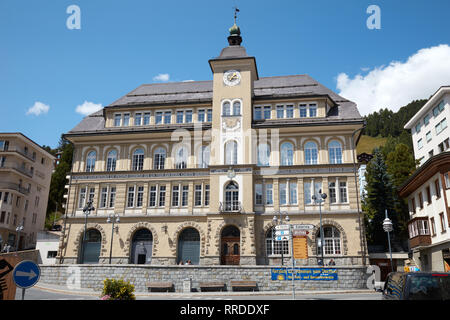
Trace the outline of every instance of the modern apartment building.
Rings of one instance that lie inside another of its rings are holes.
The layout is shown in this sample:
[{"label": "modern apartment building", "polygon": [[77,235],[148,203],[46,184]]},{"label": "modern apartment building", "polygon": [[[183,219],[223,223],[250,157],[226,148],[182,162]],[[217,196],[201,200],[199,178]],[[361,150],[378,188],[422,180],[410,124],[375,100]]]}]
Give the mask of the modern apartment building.
[{"label": "modern apartment building", "polygon": [[42,230],[44,226],[52,171],[54,162],[54,157],[21,133],[0,133],[0,234],[2,242],[2,249],[7,242],[14,250],[18,245],[20,249],[34,248],[38,231]]},{"label": "modern apartment building", "polygon": [[409,228],[410,246],[413,251],[414,260],[421,270],[450,271],[450,209],[449,205],[450,193],[450,182],[449,178],[450,166],[449,138],[450,132],[447,126],[447,119],[450,119],[450,86],[440,88],[405,126],[406,129],[411,129],[413,138],[415,157],[421,164],[414,174],[405,182],[400,191],[401,196],[408,199],[410,214]]},{"label": "modern apartment building", "polygon": [[[291,260],[290,241],[276,241],[274,227],[289,216],[289,224],[311,225],[312,229],[305,233],[308,256],[296,261],[300,265],[316,265],[322,249],[326,261],[333,258],[337,265],[361,265],[366,259],[361,217],[358,211],[358,189],[353,165],[357,158],[351,141],[352,133],[361,128],[363,121],[354,103],[336,94],[307,75],[260,77],[255,58],[246,53],[238,27],[234,25],[230,30],[229,43],[216,58],[209,60],[213,80],[142,85],[99,111],[86,117],[64,136],[74,144],[74,161],[68,184],[66,220],[58,260],[65,263],[117,263],[173,265],[189,260],[194,264],[210,265],[229,264],[251,265],[260,264],[280,264]],[[328,194],[321,206],[311,198],[320,192]],[[95,208],[88,216],[83,211],[90,200]],[[320,211],[323,216],[323,246],[320,240]]]}]

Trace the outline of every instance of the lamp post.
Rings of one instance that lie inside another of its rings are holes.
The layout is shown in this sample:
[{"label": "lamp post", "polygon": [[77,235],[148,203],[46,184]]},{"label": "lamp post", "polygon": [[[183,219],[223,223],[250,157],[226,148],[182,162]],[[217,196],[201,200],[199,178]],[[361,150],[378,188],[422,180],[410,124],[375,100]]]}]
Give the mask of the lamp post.
[{"label": "lamp post", "polygon": [[388,237],[388,241],[390,256],[391,269],[392,273],[394,271],[393,268],[392,253],[390,239],[390,232],[393,231],[393,225],[391,221],[388,217],[387,208],[385,211],[385,218],[383,222],[383,228],[385,232],[386,232]]},{"label": "lamp post", "polygon": [[82,250],[80,258],[82,264],[84,261],[84,254],[86,238],[87,220],[89,214],[90,216],[91,211],[94,211],[95,209],[92,204],[92,200],[89,200],[86,205],[83,209],[83,213],[85,214],[85,221],[84,230],[83,241]]},{"label": "lamp post", "polygon": [[319,264],[320,265],[324,266],[324,237],[322,221],[322,217],[321,206],[322,202],[325,202],[326,197],[327,199],[327,194],[323,193],[322,194],[322,190],[319,190],[319,194],[321,199],[317,199],[319,198],[314,194],[311,198],[315,201],[314,202],[319,204],[320,224],[320,246],[321,256],[321,260]]},{"label": "lamp post", "polygon": [[107,223],[112,223],[111,241],[110,248],[109,264],[111,264],[112,258],[112,251],[113,239],[115,228],[114,226],[115,222],[119,224],[120,220],[119,214],[110,214],[107,219]]},{"label": "lamp post", "polygon": [[[279,215],[280,216],[279,221],[276,215],[273,217],[273,221],[275,224],[279,224],[281,225],[283,221],[282,220],[282,216],[283,214],[286,215],[285,220],[287,222],[291,221],[290,220],[287,214],[287,212],[283,211],[284,212],[279,211],[274,213]],[[284,265],[284,255],[283,250],[284,252],[284,246],[283,244],[284,240],[282,240],[281,243],[281,264]]]}]

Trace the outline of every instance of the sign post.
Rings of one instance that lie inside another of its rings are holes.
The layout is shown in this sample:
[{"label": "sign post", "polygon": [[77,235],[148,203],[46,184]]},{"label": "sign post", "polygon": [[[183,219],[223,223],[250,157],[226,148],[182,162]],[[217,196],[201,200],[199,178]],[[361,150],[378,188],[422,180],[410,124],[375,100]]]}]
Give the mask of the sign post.
[{"label": "sign post", "polygon": [[35,285],[39,281],[41,272],[40,268],[37,264],[32,261],[28,260],[24,260],[17,264],[14,269],[13,274],[13,280],[17,287],[22,288],[22,300],[24,300],[25,292],[26,289],[31,287]]}]

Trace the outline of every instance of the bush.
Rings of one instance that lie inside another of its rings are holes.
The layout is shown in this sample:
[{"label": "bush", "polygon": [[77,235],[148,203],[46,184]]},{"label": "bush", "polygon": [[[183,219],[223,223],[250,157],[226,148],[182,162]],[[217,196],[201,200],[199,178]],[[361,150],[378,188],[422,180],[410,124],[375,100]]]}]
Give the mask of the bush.
[{"label": "bush", "polygon": [[102,300],[135,300],[134,289],[134,285],[130,284],[130,282],[126,282],[122,280],[110,279],[106,279],[103,281],[104,285],[102,292]]}]

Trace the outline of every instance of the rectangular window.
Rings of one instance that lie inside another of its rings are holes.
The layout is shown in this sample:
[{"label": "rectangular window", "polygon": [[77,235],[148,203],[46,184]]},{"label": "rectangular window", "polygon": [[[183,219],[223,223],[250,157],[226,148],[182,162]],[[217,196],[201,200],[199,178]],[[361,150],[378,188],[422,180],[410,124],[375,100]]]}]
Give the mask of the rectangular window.
[{"label": "rectangular window", "polygon": [[189,187],[188,185],[184,185],[183,187],[182,185],[182,199],[181,206],[186,207],[184,206],[188,206],[188,199],[189,191]]},{"label": "rectangular window", "polygon": [[255,184],[255,205],[262,205],[263,203],[262,185],[263,184]]},{"label": "rectangular window", "polygon": [[441,197],[440,186],[439,179],[436,179],[435,182],[435,187],[436,197],[439,199]]},{"label": "rectangular window", "polygon": [[184,113],[183,111],[177,111],[176,122],[176,123],[180,124],[183,123]]},{"label": "rectangular window", "polygon": [[[80,191],[79,202],[79,206],[77,207],[82,208],[83,208],[85,204],[86,196],[86,188],[81,188]],[[5,198],[7,194],[5,192]]]},{"label": "rectangular window", "polygon": [[271,184],[266,184],[265,187],[265,204],[271,206],[273,205],[273,185]]},{"label": "rectangular window", "polygon": [[322,186],[321,182],[315,182],[314,187],[314,193],[319,200],[320,198],[320,194],[319,196],[320,192],[319,191],[321,190]]},{"label": "rectangular window", "polygon": [[294,106],[292,105],[287,105],[286,108],[286,118],[293,118],[294,116]]},{"label": "rectangular window", "polygon": [[101,190],[100,203],[100,208],[105,208],[107,203],[107,187],[103,187]]},{"label": "rectangular window", "polygon": [[413,198],[411,200],[411,206],[412,214],[415,214],[416,212],[416,205],[415,196],[413,196]]},{"label": "rectangular window", "polygon": [[134,200],[135,190],[134,186],[130,186],[129,188],[128,186],[128,196],[127,207],[130,208],[134,207]]},{"label": "rectangular window", "polygon": [[422,192],[419,192],[419,203],[420,209],[423,209],[423,197]]},{"label": "rectangular window", "polygon": [[201,109],[203,110],[198,110],[198,122],[205,122],[205,110]]},{"label": "rectangular window", "polygon": [[48,251],[47,253],[47,257],[48,259],[52,258],[56,258],[57,254],[57,251]]},{"label": "rectangular window", "polygon": [[310,104],[309,107],[309,117],[317,117],[317,105],[315,104]]},{"label": "rectangular window", "polygon": [[277,106],[277,118],[280,119],[284,118],[284,106]]},{"label": "rectangular window", "polygon": [[121,121],[122,115],[120,114],[115,114],[114,117],[114,126],[118,127],[121,126]]},{"label": "rectangular window", "polygon": [[424,118],[424,124],[425,126],[428,125],[431,117],[428,113]]},{"label": "rectangular window", "polygon": [[284,205],[287,204],[286,184],[287,183],[280,183],[279,186],[280,205]]},{"label": "rectangular window", "polygon": [[332,204],[337,202],[336,193],[336,183],[334,182],[330,182],[329,185],[329,195],[330,203]]},{"label": "rectangular window", "polygon": [[201,206],[202,204],[202,185],[195,185],[194,200],[194,205],[197,206]]},{"label": "rectangular window", "polygon": [[340,191],[340,202],[342,203],[346,203],[348,202],[347,195],[347,187],[346,182],[341,182],[339,183]]},{"label": "rectangular window", "polygon": [[415,129],[416,133],[419,133],[421,130],[421,125],[420,121],[416,124]]},{"label": "rectangular window", "polygon": [[0,223],[4,223],[5,222],[6,212],[7,211],[2,211],[0,217]]},{"label": "rectangular window", "polygon": [[156,205],[157,187],[155,186],[150,186],[149,204],[149,207],[155,207]]},{"label": "rectangular window", "polygon": [[134,124],[136,126],[140,126],[142,123],[142,113],[135,113]]},{"label": "rectangular window", "polygon": [[309,182],[305,182],[304,185],[304,198],[305,204],[312,204],[311,186],[311,183]]},{"label": "rectangular window", "polygon": [[436,135],[440,134],[443,130],[447,128],[447,122],[445,118],[442,121],[435,126],[436,134]]},{"label": "rectangular window", "polygon": [[116,192],[116,187],[112,187],[110,188],[109,201],[109,208],[114,208],[115,204]]},{"label": "rectangular window", "polygon": [[264,115],[263,113],[264,119],[271,119],[271,106],[264,106]]},{"label": "rectangular window", "polygon": [[155,124],[162,124],[162,122],[163,112],[158,112],[160,111],[156,112],[155,119]]},{"label": "rectangular window", "polygon": [[426,133],[426,138],[427,142],[431,141],[432,140],[432,136],[431,131],[430,131]]},{"label": "rectangular window", "polygon": [[166,190],[166,186],[160,186],[159,189],[159,205],[160,207],[164,207],[165,205],[165,198]]},{"label": "rectangular window", "polygon": [[[95,195],[95,188],[90,188],[89,193],[89,197],[88,201],[92,202],[93,203]],[[39,201],[39,199],[37,199],[36,207],[38,205]]]},{"label": "rectangular window", "polygon": [[164,124],[170,124],[171,122],[171,118],[172,114],[171,111],[168,111],[164,112]]},{"label": "rectangular window", "polygon": [[423,146],[423,140],[421,139],[419,139],[417,143],[419,151]]},{"label": "rectangular window", "polygon": [[129,115],[129,113],[125,113],[123,116],[123,126],[129,126],[130,113]]},{"label": "rectangular window", "polygon": [[303,118],[307,117],[307,109],[306,104],[300,104],[299,107],[300,113],[300,117]]},{"label": "rectangular window", "polygon": [[262,108],[260,107],[254,107],[254,120],[261,120],[262,118]]},{"label": "rectangular window", "polygon": [[441,233],[442,233],[446,232],[445,223],[444,213],[442,211],[439,215],[440,219],[441,229]]},{"label": "rectangular window", "polygon": [[212,109],[208,109],[207,112],[207,122],[212,122]]},{"label": "rectangular window", "polygon": [[210,185],[208,184],[209,185],[205,185],[205,191],[204,204],[205,206],[209,206],[210,198]]},{"label": "rectangular window", "polygon": [[185,115],[185,123],[192,123],[192,110],[186,110]]},{"label": "rectangular window", "polygon": [[172,187],[172,206],[174,207],[178,207],[179,203],[179,186],[177,185]]},{"label": "rectangular window", "polygon": [[144,187],[142,186],[138,186],[137,191],[137,196],[136,207],[142,207],[143,203]]},{"label": "rectangular window", "polygon": [[427,199],[427,203],[430,204],[432,203],[431,191],[430,186],[427,186],[426,189]]},{"label": "rectangular window", "polygon": [[431,217],[430,220],[432,235],[433,236],[437,235],[436,234],[436,229],[434,217]]},{"label": "rectangular window", "polygon": [[150,124],[150,120],[151,114],[150,112],[146,112],[145,114],[144,112],[144,120],[143,124],[145,125],[149,125]]},{"label": "rectangular window", "polygon": [[291,205],[296,204],[297,204],[297,183],[293,182],[292,181],[289,185],[289,202]]},{"label": "rectangular window", "polygon": [[[448,172],[444,174],[445,185],[446,189],[449,189],[450,187],[450,183],[449,174]],[[1,194],[0,192],[0,196],[1,198]]]}]

